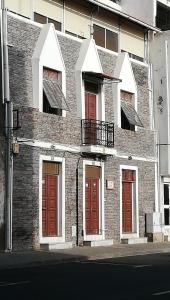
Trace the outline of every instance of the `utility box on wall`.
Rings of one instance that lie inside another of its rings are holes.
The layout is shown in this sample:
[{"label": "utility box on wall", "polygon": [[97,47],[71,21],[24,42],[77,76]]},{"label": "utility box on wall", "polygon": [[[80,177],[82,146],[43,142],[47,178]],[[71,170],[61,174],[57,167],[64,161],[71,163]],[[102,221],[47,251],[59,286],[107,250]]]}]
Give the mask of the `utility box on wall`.
[{"label": "utility box on wall", "polygon": [[163,224],[163,217],[161,213],[153,212],[155,213],[147,213],[146,216],[146,233],[148,237],[148,240],[154,242],[162,242],[163,240],[163,234],[162,230]]}]

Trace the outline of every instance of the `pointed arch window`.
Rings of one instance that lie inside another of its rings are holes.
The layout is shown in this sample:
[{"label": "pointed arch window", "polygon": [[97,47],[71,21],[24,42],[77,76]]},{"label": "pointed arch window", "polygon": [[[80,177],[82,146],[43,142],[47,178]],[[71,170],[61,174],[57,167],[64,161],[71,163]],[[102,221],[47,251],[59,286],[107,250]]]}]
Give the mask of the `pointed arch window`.
[{"label": "pointed arch window", "polygon": [[134,94],[121,90],[121,128],[124,129],[128,130],[135,131],[135,126],[143,127],[143,125],[134,107]]},{"label": "pointed arch window", "polygon": [[61,76],[62,76],[61,72],[47,68],[44,67],[43,70],[43,112],[51,114],[55,114],[61,116],[62,116],[62,109],[67,110],[67,106],[65,98],[63,93],[61,87],[60,83],[62,79]]}]

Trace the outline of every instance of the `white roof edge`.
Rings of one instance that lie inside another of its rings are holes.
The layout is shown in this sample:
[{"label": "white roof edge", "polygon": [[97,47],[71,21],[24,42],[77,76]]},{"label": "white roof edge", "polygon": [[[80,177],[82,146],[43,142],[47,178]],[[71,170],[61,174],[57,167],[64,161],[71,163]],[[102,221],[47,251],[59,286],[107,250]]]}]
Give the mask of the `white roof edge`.
[{"label": "white roof edge", "polygon": [[95,0],[87,0],[87,1],[99,6],[110,11],[119,15],[128,19],[145,27],[157,32],[161,32],[162,31],[158,28],[151,25],[149,25],[149,24],[139,20],[139,19],[133,17],[127,14],[122,12],[122,11],[117,10],[105,4],[103,4]]}]

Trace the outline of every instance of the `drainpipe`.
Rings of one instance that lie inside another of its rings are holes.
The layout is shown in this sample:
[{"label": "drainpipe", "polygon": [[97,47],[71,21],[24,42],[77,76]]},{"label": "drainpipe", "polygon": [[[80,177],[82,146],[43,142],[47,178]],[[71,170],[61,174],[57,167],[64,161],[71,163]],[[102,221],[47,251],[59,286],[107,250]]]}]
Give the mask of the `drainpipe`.
[{"label": "drainpipe", "polygon": [[4,94],[5,120],[5,251],[12,251],[12,203],[13,169],[13,160],[11,148],[12,144],[12,138],[13,136],[12,131],[13,123],[12,118],[13,112],[12,103],[10,99],[9,86],[9,73],[8,52],[7,29],[7,10],[5,7],[5,0],[2,0],[2,45],[3,45],[2,49],[3,53],[3,64],[4,84],[3,88]]}]

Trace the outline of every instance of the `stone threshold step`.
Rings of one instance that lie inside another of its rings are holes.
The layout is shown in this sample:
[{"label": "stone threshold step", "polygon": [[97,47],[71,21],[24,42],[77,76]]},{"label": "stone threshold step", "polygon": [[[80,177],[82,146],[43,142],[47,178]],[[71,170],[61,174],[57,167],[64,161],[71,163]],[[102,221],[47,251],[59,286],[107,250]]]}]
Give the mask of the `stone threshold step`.
[{"label": "stone threshold step", "polygon": [[84,241],[83,244],[84,246],[95,247],[105,246],[109,246],[113,245],[113,240],[111,239],[107,239],[109,240],[98,240],[88,241]]},{"label": "stone threshold step", "polygon": [[67,242],[63,243],[51,243],[41,244],[40,247],[41,250],[56,250],[65,249],[69,249],[73,247],[72,242]]},{"label": "stone threshold step", "polygon": [[139,238],[122,238],[121,241],[122,244],[143,244],[148,242],[148,241],[147,237],[143,237]]}]

